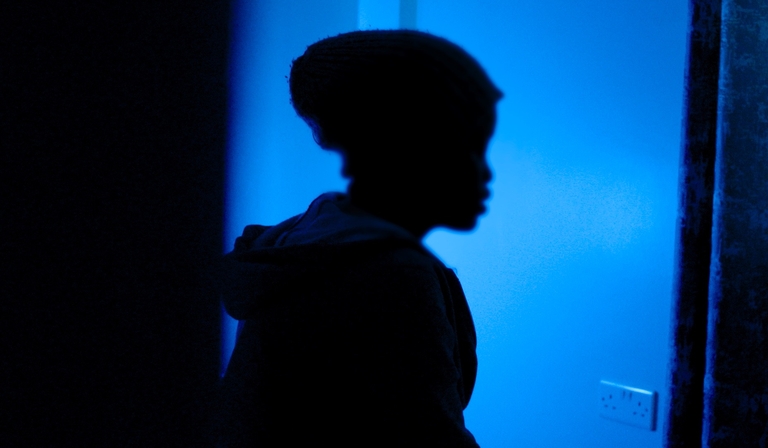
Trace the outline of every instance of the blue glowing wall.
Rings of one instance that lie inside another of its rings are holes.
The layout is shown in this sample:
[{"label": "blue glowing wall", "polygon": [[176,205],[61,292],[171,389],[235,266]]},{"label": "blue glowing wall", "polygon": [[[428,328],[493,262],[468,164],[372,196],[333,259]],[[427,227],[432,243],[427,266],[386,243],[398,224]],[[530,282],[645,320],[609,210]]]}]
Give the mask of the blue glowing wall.
[{"label": "blue glowing wall", "polygon": [[[658,391],[664,407],[676,205],[687,3],[683,1],[629,0],[623,2],[546,0],[418,0],[415,20],[418,28],[452,39],[478,58],[505,93],[489,155],[495,175],[490,211],[473,234],[434,231],[425,242],[448,264],[458,269],[478,326],[480,368],[476,392],[466,413],[467,424],[483,447],[542,447],[569,446],[599,448],[661,447],[661,434],[598,418],[597,389],[601,379]],[[229,247],[246,223],[272,224],[302,211],[319,192],[345,189],[338,158],[316,147],[307,128],[290,108],[286,78],[291,60],[318,38],[358,28],[370,1],[281,1],[241,2],[236,13],[232,67],[228,210],[225,243]],[[394,20],[389,10],[380,20]],[[375,12],[364,20],[376,22]]]},{"label": "blue glowing wall", "polygon": [[[229,250],[245,225],[255,223],[272,224],[304,211],[311,200],[323,192],[345,190],[347,182],[340,176],[341,162],[336,154],[318,149],[305,123],[298,118],[290,105],[287,78],[292,60],[303,53],[307,45],[324,37],[356,29],[358,24],[357,0],[311,1],[284,1],[280,0],[250,1],[235,2],[230,77],[230,115],[227,198],[224,246]],[[224,323],[223,365],[227,362],[234,343],[235,322],[225,316]]]}]

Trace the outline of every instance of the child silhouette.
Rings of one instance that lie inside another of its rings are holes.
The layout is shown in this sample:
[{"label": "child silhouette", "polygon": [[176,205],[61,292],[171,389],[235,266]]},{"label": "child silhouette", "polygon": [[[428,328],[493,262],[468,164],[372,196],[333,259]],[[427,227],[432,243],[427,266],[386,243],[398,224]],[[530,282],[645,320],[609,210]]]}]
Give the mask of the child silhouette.
[{"label": "child silhouette", "polygon": [[457,45],[427,33],[400,29],[350,32],[316,42],[292,63],[290,79],[291,100],[296,111],[310,126],[321,148],[338,151],[343,157],[343,174],[350,179],[348,193],[326,193],[314,200],[306,212],[274,226],[248,226],[224,261],[223,300],[227,311],[243,325],[222,385],[219,437],[221,446],[403,446],[476,447],[476,442],[464,424],[463,414],[474,385],[477,365],[475,330],[459,279],[420,243],[424,235],[436,226],[470,231],[484,211],[491,174],[484,154],[495,125],[495,105],[502,95],[476,61]]}]

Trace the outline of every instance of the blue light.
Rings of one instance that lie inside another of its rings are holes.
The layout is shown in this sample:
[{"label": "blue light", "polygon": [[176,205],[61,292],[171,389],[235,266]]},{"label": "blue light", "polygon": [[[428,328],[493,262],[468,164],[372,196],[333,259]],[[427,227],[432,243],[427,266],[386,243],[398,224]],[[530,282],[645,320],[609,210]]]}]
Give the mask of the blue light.
[{"label": "blue light", "polygon": [[[548,0],[418,0],[416,14],[418,29],[450,38],[474,54],[506,95],[498,107],[498,127],[488,152],[494,175],[489,212],[472,233],[432,232],[425,242],[450,266],[457,268],[478,328],[479,375],[474,395],[466,414],[467,425],[483,447],[525,446],[530,447],[571,446],[636,448],[661,445],[661,433],[623,426],[598,418],[597,391],[599,380],[610,379],[660,392],[660,409],[664,404],[675,221],[687,12],[687,1],[631,0],[621,2]],[[286,79],[291,61],[315,40],[362,26],[396,27],[395,1],[237,1],[233,31],[229,163],[225,247],[230,248],[245,224],[273,224],[300,212],[321,192],[346,190],[337,156],[317,148],[306,125],[296,116],[289,103]],[[225,319],[224,366],[234,343],[234,322]]]},{"label": "blue light", "polygon": [[[235,2],[230,63],[230,111],[226,211],[224,246],[228,252],[247,224],[273,224],[303,211],[313,198],[326,191],[344,191],[347,183],[340,175],[341,164],[337,154],[320,150],[315,144],[307,125],[297,117],[289,102],[287,78],[292,60],[304,52],[307,45],[326,36],[357,29],[357,0],[290,2],[278,0],[250,1],[243,0]],[[222,372],[226,366],[234,344],[236,323],[224,313],[222,341]]]}]

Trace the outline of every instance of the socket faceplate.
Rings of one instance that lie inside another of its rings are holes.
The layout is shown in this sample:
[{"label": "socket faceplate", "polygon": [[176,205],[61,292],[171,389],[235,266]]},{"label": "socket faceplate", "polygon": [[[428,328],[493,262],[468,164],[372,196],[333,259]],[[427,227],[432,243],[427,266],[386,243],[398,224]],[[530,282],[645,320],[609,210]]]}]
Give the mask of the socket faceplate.
[{"label": "socket faceplate", "polygon": [[649,430],[654,431],[656,426],[656,413],[657,393],[601,380],[599,387],[599,415],[605,418]]}]

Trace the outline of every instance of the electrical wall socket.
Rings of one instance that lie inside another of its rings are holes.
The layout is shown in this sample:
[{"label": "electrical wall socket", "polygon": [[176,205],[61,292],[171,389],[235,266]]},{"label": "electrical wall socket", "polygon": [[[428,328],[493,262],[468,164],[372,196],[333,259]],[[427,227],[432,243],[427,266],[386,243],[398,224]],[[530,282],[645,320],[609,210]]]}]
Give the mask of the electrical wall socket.
[{"label": "electrical wall socket", "polygon": [[601,380],[599,387],[599,415],[605,418],[653,431],[656,429],[656,419],[657,393]]}]

